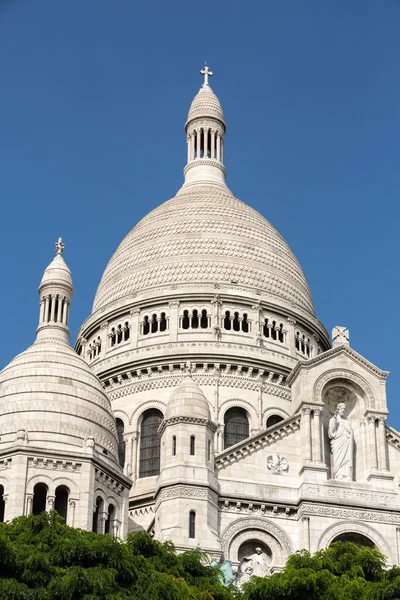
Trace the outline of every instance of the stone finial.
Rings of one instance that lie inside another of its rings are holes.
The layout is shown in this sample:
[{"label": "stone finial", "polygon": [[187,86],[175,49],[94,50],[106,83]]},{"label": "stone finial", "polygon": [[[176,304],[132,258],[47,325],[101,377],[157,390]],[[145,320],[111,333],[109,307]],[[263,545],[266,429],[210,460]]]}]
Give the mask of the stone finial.
[{"label": "stone finial", "polygon": [[208,77],[209,77],[213,76],[213,72],[209,70],[209,68],[205,62],[205,65],[203,69],[201,71],[200,69],[200,74],[204,75],[204,84],[202,85],[209,85],[208,82]]},{"label": "stone finial", "polygon": [[55,246],[56,255],[58,256],[62,256],[65,245],[62,241],[62,238],[60,237],[57,242]]},{"label": "stone finial", "polygon": [[337,326],[333,328],[332,333],[333,348],[343,345],[349,346],[349,332],[347,328],[342,326]]}]

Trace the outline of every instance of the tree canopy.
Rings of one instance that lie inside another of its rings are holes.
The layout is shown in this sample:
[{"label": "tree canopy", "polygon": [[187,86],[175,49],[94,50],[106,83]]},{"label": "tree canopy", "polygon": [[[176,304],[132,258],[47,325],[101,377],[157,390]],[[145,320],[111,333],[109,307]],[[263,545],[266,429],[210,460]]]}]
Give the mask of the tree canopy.
[{"label": "tree canopy", "polygon": [[292,555],[283,571],[264,578],[255,577],[239,590],[232,586],[227,588],[222,585],[220,572],[209,564],[209,558],[198,549],[178,554],[171,543],[161,543],[142,533],[131,534],[125,542],[106,534],[100,535],[66,526],[55,511],[37,516],[19,517],[11,523],[0,523],[0,600],[265,600],[400,600],[400,567],[386,568],[385,559],[376,549],[361,548],[351,543],[334,543],[330,547],[311,556],[308,552],[302,551]]}]

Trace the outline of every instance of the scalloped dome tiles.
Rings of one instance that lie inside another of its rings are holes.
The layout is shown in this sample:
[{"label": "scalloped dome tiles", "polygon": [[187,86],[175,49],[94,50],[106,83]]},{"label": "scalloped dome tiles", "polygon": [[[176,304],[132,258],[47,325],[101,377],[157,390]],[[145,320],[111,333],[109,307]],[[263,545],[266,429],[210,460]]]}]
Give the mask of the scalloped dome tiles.
[{"label": "scalloped dome tiles", "polygon": [[124,239],[110,260],[98,288],[93,306],[93,311],[103,308],[113,302],[130,299],[139,292],[173,286],[194,285],[209,288],[217,285],[235,285],[253,291],[259,290],[270,297],[274,305],[282,303],[301,308],[314,315],[313,300],[304,275],[299,264],[284,239],[265,218],[249,206],[234,197],[226,187],[205,184],[185,187],[172,199],[166,202],[144,217]]}]

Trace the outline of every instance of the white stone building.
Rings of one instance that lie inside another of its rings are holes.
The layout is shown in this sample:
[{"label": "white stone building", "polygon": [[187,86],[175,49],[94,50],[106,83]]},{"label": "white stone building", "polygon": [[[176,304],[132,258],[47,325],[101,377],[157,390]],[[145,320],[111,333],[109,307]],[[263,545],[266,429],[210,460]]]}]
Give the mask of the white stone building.
[{"label": "white stone building", "polygon": [[341,538],[375,546],[394,564],[400,561],[399,433],[386,425],[385,373],[350,348],[347,328],[335,327],[332,342],[315,313],[312,297],[299,263],[282,237],[263,216],[233,196],[226,184],[223,151],[226,128],[221,104],[208,83],[209,69],[203,69],[204,84],[191,104],[185,128],[188,150],[184,184],[175,196],[147,215],[125,237],[107,265],[95,297],[92,313],[82,326],[73,352],[68,343],[68,310],[73,291],[71,277],[61,255],[61,244],[40,285],[41,310],[37,341],[0,373],[0,477],[3,519],[54,505],[74,525],[122,535],[134,530],[147,530],[160,540],[172,540],[179,549],[200,547],[241,567],[239,575],[280,570],[291,552],[305,547],[313,552]]}]

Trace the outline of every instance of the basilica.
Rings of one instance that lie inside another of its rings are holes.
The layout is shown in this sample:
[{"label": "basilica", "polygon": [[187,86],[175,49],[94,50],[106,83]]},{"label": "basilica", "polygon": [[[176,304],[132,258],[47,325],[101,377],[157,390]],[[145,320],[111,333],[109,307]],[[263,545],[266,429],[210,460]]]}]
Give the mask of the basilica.
[{"label": "basilica", "polygon": [[224,150],[226,127],[222,107],[210,84],[211,70],[203,68],[203,85],[192,101],[185,124],[187,155],[183,185],[174,196],[144,217],[121,242],[106,267],[96,292],[91,314],[81,326],[74,348],[69,344],[69,318],[74,289],[61,238],[56,245],[56,255],[44,272],[39,288],[37,340],[0,372],[0,519],[8,521],[18,516],[55,508],[69,525],[124,538],[131,531],[146,531],[160,541],[172,540],[178,551],[199,547],[217,562],[230,564],[239,584],[253,575],[267,575],[283,568],[289,555],[302,548],[315,552],[340,539],[378,548],[392,565],[400,562],[400,434],[387,424],[386,373],[351,348],[348,329],[337,325],[330,336],[316,315],[311,293],[301,267],[284,239],[262,215],[234,196],[225,181]]}]

